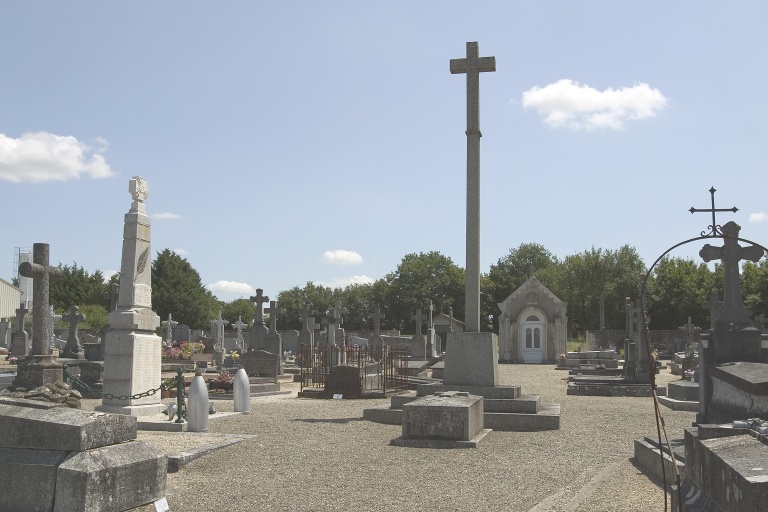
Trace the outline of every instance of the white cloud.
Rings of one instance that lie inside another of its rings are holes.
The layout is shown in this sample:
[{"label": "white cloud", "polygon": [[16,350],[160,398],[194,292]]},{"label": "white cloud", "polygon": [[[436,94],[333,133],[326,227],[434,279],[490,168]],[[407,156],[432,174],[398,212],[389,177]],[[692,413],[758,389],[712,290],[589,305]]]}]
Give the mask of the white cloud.
[{"label": "white cloud", "polygon": [[184,249],[180,248],[176,248],[178,249],[173,249],[172,252],[173,252],[179,256],[183,256],[181,257],[188,255],[188,251]]},{"label": "white cloud", "polygon": [[375,282],[374,279],[364,275],[356,275],[349,277],[336,277],[329,281],[320,282],[316,283],[324,287],[337,288],[345,288],[352,284],[371,284]]},{"label": "white cloud", "polygon": [[356,252],[339,249],[331,251],[331,250],[325,252],[322,257],[322,261],[329,264],[350,265],[356,265],[364,263],[361,255]]},{"label": "white cloud", "polygon": [[115,270],[109,270],[102,272],[102,273],[105,283],[109,283],[112,277],[113,276],[119,273],[119,271]]},{"label": "white cloud", "polygon": [[26,182],[35,183],[50,181],[63,181],[80,178],[83,173],[93,179],[104,178],[115,175],[102,154],[106,149],[106,140],[99,138],[93,140],[98,147],[91,147],[72,136],[61,136],[45,132],[24,133],[19,139],[0,134],[0,180],[18,183]]},{"label": "white cloud", "polygon": [[609,88],[603,91],[566,79],[562,79],[557,82],[543,87],[535,86],[523,93],[522,104],[526,109],[533,108],[543,117],[546,124],[556,128],[564,127],[576,130],[581,129],[591,130],[600,128],[621,129],[627,121],[653,117],[666,106],[668,99],[658,90],[644,83],[618,89]]},{"label": "white cloud", "polygon": [[228,293],[244,295],[252,295],[256,293],[255,289],[250,285],[246,283],[243,283],[221,280],[215,283],[207,285],[207,287],[211,292],[224,293]]},{"label": "white cloud", "polygon": [[763,222],[768,221],[768,215],[764,212],[756,212],[749,215],[748,222],[752,223],[757,222]]},{"label": "white cloud", "polygon": [[157,220],[178,219],[182,219],[183,217],[181,215],[173,213],[167,212],[162,212],[160,213],[152,214],[149,216],[153,219]]}]

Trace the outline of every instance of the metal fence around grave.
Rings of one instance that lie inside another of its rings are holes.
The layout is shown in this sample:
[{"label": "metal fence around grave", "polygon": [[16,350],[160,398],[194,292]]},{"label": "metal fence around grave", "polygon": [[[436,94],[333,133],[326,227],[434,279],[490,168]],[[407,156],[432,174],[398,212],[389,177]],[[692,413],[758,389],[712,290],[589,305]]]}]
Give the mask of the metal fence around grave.
[{"label": "metal fence around grave", "polygon": [[399,390],[407,390],[407,362],[409,358],[408,348],[399,346],[343,347],[324,345],[317,347],[302,344],[300,351],[301,389],[310,388],[322,388],[328,391],[348,396],[360,393],[378,393],[385,394]]}]

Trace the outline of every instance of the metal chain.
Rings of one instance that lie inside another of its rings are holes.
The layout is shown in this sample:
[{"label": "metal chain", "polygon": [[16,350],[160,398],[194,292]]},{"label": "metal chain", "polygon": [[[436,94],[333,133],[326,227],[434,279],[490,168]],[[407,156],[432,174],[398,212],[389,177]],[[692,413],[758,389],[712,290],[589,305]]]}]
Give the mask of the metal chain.
[{"label": "metal chain", "polygon": [[160,387],[132,395],[115,395],[111,393],[106,393],[92,388],[87,384],[69,372],[69,371],[65,366],[64,371],[65,378],[70,381],[82,389],[96,394],[105,399],[112,400],[118,400],[122,401],[131,400],[136,400],[156,394],[159,390],[167,390],[175,386],[175,379],[167,379],[161,383]]}]

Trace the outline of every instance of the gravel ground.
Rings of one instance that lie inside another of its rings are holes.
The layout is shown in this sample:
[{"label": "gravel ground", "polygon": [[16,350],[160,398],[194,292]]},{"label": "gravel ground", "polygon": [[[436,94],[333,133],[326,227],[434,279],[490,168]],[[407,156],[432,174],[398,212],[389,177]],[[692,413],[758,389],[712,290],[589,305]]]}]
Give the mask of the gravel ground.
[{"label": "gravel ground", "polygon": [[[533,432],[490,432],[475,449],[438,450],[392,447],[387,443],[402,432],[399,426],[376,424],[362,419],[363,409],[387,403],[383,400],[329,400],[297,399],[294,394],[252,399],[252,414],[222,417],[210,423],[210,434],[246,434],[254,437],[215,451],[184,466],[179,472],[168,474],[167,497],[171,511],[333,510],[380,511],[430,510],[461,511],[567,511],[571,512],[632,511],[664,511],[663,490],[632,464],[633,440],[656,432],[651,398],[566,396],[566,372],[540,365],[499,365],[500,383],[521,386],[523,393],[540,394],[542,403],[561,403],[561,430]],[[141,433],[139,438],[171,454],[206,443],[200,435]],[[669,434],[679,438],[696,413],[662,409]],[[663,370],[658,381],[660,385],[679,379]],[[232,401],[215,401],[220,411],[232,410]],[[156,509],[150,505],[136,509],[143,512]]]}]

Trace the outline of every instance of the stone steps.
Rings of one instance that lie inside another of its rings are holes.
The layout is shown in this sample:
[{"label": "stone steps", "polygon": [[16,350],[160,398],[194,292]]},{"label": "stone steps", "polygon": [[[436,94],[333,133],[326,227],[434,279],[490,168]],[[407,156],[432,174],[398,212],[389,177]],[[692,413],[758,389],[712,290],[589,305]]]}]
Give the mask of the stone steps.
[{"label": "stone steps", "polygon": [[[635,439],[634,444],[635,462],[643,469],[644,473],[651,475],[661,480],[663,479],[662,464],[662,460],[659,449],[658,440],[647,436],[641,439]],[[683,439],[673,439],[669,441],[672,446],[672,453],[682,481],[685,473],[685,463],[684,444]],[[673,460],[666,445],[663,450],[663,464],[666,475],[666,481],[668,485],[676,485],[674,473]]]}]

